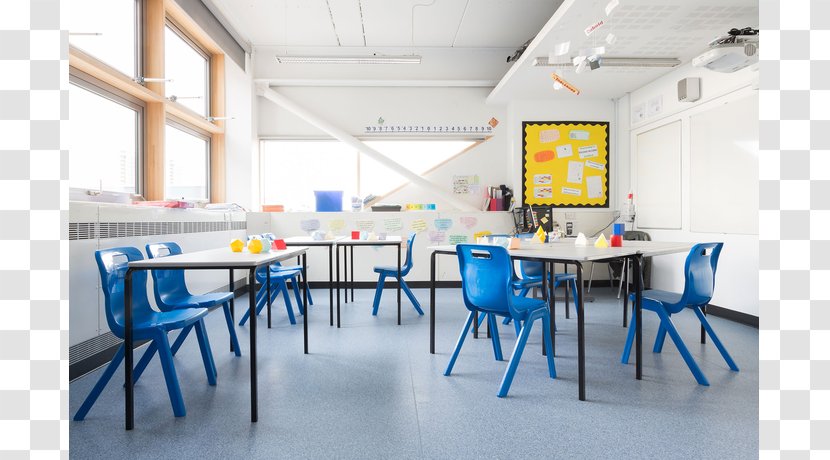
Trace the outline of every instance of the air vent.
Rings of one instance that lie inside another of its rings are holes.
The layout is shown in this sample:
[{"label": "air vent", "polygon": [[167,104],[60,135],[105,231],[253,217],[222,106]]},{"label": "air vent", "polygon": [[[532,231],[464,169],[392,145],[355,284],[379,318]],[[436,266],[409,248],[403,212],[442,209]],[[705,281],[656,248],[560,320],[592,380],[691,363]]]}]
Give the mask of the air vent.
[{"label": "air vent", "polygon": [[154,236],[178,234],[215,232],[247,229],[247,222],[239,221],[230,222],[223,221],[219,222],[103,222],[99,223],[91,222],[69,223],[69,240],[75,240],[121,238],[144,236]]}]

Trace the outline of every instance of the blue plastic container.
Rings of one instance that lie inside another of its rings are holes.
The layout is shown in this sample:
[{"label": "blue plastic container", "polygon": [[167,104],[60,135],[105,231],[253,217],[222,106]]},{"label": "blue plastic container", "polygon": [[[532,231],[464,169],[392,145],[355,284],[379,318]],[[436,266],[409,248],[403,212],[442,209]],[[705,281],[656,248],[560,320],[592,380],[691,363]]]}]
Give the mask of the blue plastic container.
[{"label": "blue plastic container", "polygon": [[338,212],[342,211],[343,191],[314,191],[316,202],[316,212]]},{"label": "blue plastic container", "polygon": [[625,230],[624,229],[624,223],[615,223],[613,229],[613,234],[616,235],[623,235]]}]

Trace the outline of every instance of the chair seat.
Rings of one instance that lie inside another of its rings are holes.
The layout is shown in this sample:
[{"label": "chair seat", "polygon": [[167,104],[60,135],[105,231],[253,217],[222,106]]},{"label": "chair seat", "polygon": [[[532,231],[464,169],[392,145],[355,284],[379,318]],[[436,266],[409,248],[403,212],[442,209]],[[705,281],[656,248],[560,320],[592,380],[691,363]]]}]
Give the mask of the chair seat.
[{"label": "chair seat", "polygon": [[[397,266],[374,266],[374,272],[379,274],[384,273],[390,276],[397,276],[397,272],[398,270]],[[402,276],[406,275],[405,274],[402,266],[401,271]]]},{"label": "chair seat", "polygon": [[[660,306],[654,304],[657,303],[662,304],[663,308],[672,314],[681,311],[685,306],[680,304],[682,298],[682,294],[678,293],[660,290],[644,290],[642,294],[643,303],[642,304],[643,308],[648,310],[655,311]],[[630,299],[633,303],[635,300],[635,293],[630,293]]]},{"label": "chair seat", "polygon": [[[518,318],[520,321],[524,321],[531,312],[541,309],[548,308],[544,300],[532,298],[516,296],[512,296],[512,303],[515,310],[522,316]],[[501,308],[495,309],[490,309],[486,306],[478,306],[481,311],[488,313],[492,313],[498,316],[510,316]]]},{"label": "chair seat", "polygon": [[207,315],[208,310],[204,308],[189,308],[165,312],[149,311],[136,311],[133,320],[134,339],[145,339],[154,338],[156,330],[170,331],[180,329],[195,323]]},{"label": "chair seat", "polygon": [[[541,277],[530,277],[528,278],[517,278],[512,281],[513,289],[521,289],[527,287],[541,286],[542,282]],[[559,282],[574,280],[576,280],[576,274],[566,273],[558,273],[554,275],[554,281],[558,283]]]},{"label": "chair seat", "polygon": [[162,296],[161,298],[165,305],[170,309],[193,308],[211,308],[219,306],[229,301],[233,298],[233,293],[229,292],[223,293],[211,293],[200,295],[187,295],[178,297],[168,296]]}]

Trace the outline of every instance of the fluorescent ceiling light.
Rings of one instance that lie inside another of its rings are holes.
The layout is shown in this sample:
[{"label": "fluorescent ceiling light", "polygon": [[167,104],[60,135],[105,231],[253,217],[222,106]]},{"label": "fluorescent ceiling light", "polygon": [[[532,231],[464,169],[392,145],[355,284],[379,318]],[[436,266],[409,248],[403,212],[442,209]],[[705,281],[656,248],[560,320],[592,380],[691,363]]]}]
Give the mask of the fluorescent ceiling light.
[{"label": "fluorescent ceiling light", "polygon": [[[602,57],[602,67],[650,67],[654,68],[675,67],[681,64],[680,59],[670,58],[643,58],[611,57]],[[548,57],[536,57],[533,61],[533,65],[539,67],[560,67],[567,68],[580,63],[575,59],[575,63],[558,63],[550,62]],[[580,61],[585,58],[579,55]]]},{"label": "fluorescent ceiling light", "polygon": [[282,64],[421,64],[421,56],[413,55],[402,56],[382,55],[371,55],[367,56],[276,56],[276,60]]}]

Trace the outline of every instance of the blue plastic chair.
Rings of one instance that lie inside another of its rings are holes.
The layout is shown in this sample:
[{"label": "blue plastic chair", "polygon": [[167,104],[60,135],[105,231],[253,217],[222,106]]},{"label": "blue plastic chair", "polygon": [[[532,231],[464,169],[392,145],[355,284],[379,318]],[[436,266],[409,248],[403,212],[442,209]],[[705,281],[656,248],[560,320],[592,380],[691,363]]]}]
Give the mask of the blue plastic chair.
[{"label": "blue plastic chair", "polygon": [[[495,316],[511,317],[514,321],[521,321],[522,327],[500,387],[497,397],[503,397],[507,395],[533,324],[537,320],[541,319],[543,324],[543,335],[550,378],[556,377],[550,330],[550,319],[549,312],[545,301],[516,296],[512,288],[512,262],[506,249],[501,246],[460,244],[456,246],[462,282],[462,290],[464,301],[469,313],[445,372],[444,376],[449,376],[474,319],[478,313],[485,313],[494,331],[496,326]],[[502,353],[498,333],[492,333],[491,337],[496,360],[502,360]]]},{"label": "blue plastic chair", "polygon": [[[407,242],[407,250],[405,263],[401,267],[401,288],[412,303],[419,316],[424,314],[418,301],[403,278],[411,271],[413,264],[412,250],[417,233],[413,232],[409,234]],[[376,266],[373,271],[379,274],[373,305],[372,315],[377,315],[386,277],[397,279],[398,268],[395,266]]]},{"label": "blue plastic chair", "polygon": [[[302,265],[282,265],[279,261],[272,263],[271,267],[277,270],[296,270],[299,272],[295,275],[298,277],[302,274]],[[261,237],[266,238],[270,238],[272,241],[277,239],[276,235],[272,233],[268,232],[260,235]],[[314,304],[310,288],[308,291],[308,301],[309,305],[314,305]],[[309,269],[308,265],[306,268]],[[249,239],[251,238],[249,235]]]},{"label": "blue plastic chair", "polygon": [[[302,271],[271,266],[266,269],[270,270],[271,286],[271,303],[275,301],[280,292],[283,296],[288,317],[291,324],[296,324],[293,308],[288,291],[287,282],[291,281],[293,291],[297,302],[300,315],[304,314],[303,304],[298,285],[298,278]],[[255,300],[256,308],[256,314],[259,315],[267,303],[266,294],[267,273],[265,267],[258,267],[255,273],[256,279],[261,286],[256,294]],[[250,310],[245,309],[242,317],[239,322],[240,326],[244,325],[250,317]]]},{"label": "blue plastic chair", "polygon": [[[691,355],[670,318],[672,314],[678,313],[686,308],[693,310],[731,370],[736,371],[740,370],[713,330],[701,309],[711,300],[714,291],[717,262],[724,243],[702,243],[694,246],[687,257],[685,264],[685,286],[682,294],[659,290],[645,290],[642,295],[642,309],[656,312],[661,321],[655,341],[653,353],[661,353],[667,331],[690,370],[699,384],[708,386],[709,382]],[[631,321],[621,362],[627,365],[634,339],[636,322],[636,317]],[[629,297],[634,301],[636,294],[632,293]]]},{"label": "blue plastic chair", "polygon": [[[195,328],[209,385],[216,385],[216,371],[203,318],[208,314],[208,308],[192,308],[161,312],[153,310],[147,297],[147,272],[138,270],[132,273],[132,286],[133,340],[151,340],[142,360],[149,359],[158,351],[159,356],[174,414],[178,417],[187,415],[178,381],[168,336],[169,331],[186,328],[191,326]],[[124,305],[125,295],[124,278],[130,261],[142,260],[143,256],[138,249],[129,246],[96,251],[95,256],[100,274],[105,301],[105,312],[108,325],[114,335],[123,339],[125,331],[124,322]],[[77,421],[83,420],[119,366],[124,357],[125,347],[123,343],[73,418]]]},{"label": "blue plastic chair", "polygon": [[[154,296],[159,309],[163,311],[169,311],[187,308],[206,308],[213,310],[221,306],[223,310],[235,356],[242,356],[230,309],[230,301],[233,297],[233,292],[211,293],[199,295],[194,295],[189,292],[186,284],[184,270],[151,270],[154,286]],[[174,242],[163,242],[144,245],[149,259],[166,256],[182,254],[181,246]],[[183,330],[170,349],[174,356],[193,327],[188,327]],[[138,369],[144,371],[140,361]]]}]

